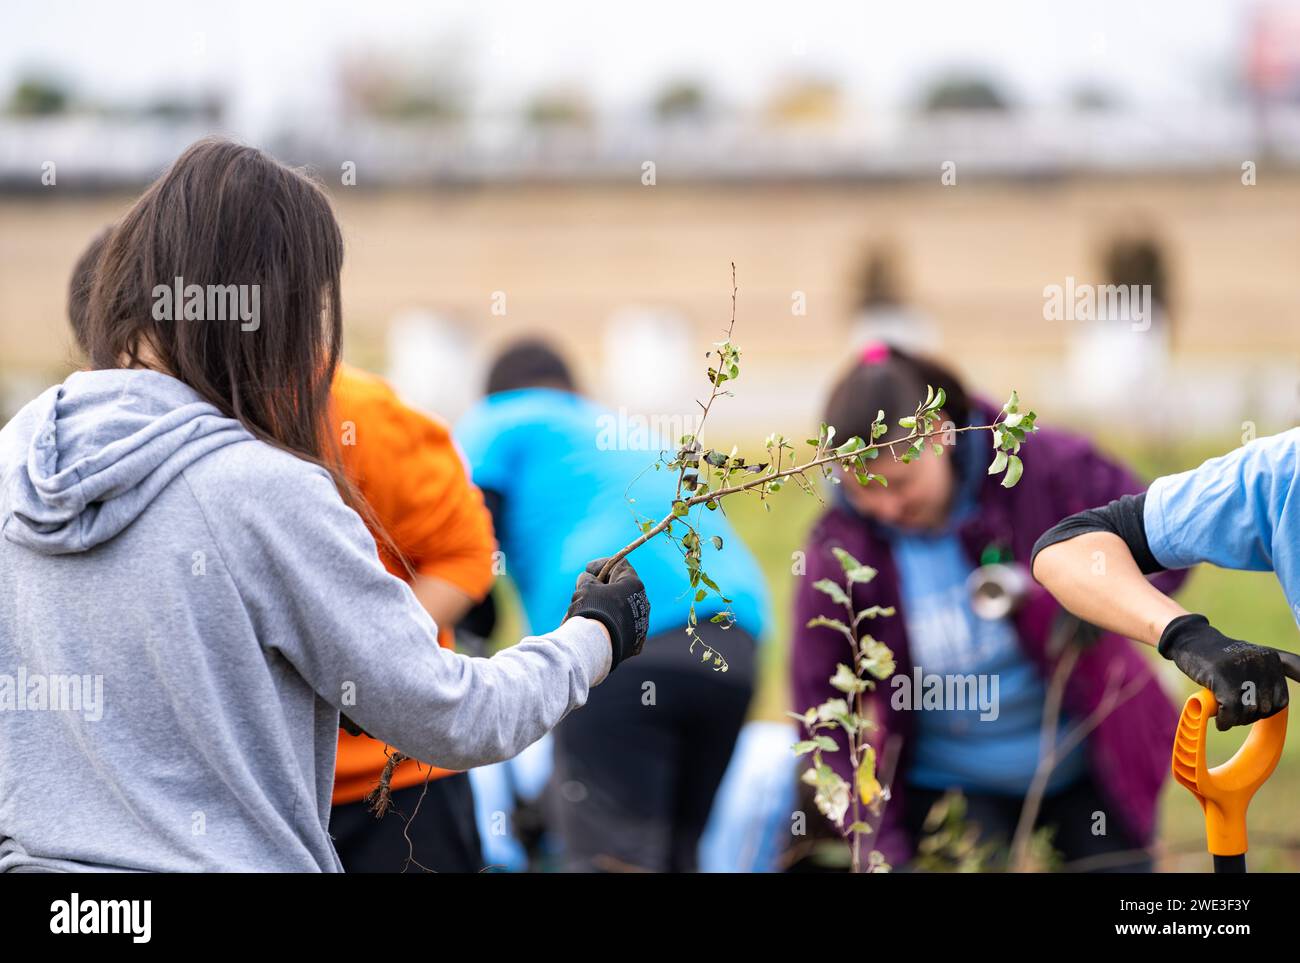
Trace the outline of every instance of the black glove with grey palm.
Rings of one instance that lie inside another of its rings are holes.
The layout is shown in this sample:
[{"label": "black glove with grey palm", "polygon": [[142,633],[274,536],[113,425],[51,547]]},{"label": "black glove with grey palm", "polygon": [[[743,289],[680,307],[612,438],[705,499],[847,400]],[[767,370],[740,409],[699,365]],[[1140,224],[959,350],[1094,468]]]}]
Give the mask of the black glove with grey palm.
[{"label": "black glove with grey palm", "polygon": [[612,649],[611,672],[624,660],[640,653],[646,639],[650,607],[644,586],[629,562],[624,558],[615,565],[606,583],[597,579],[608,559],[593,560],[578,578],[575,591],[565,618],[580,616],[598,620],[609,630]]},{"label": "black glove with grey palm", "polygon": [[1212,692],[1218,705],[1216,727],[1221,731],[1240,725],[1246,725],[1275,714],[1288,705],[1287,677],[1300,680],[1300,659],[1293,654],[1227,637],[1211,626],[1204,615],[1188,614],[1174,619],[1164,628],[1157,650],[1165,657],[1172,660],[1182,672]]}]

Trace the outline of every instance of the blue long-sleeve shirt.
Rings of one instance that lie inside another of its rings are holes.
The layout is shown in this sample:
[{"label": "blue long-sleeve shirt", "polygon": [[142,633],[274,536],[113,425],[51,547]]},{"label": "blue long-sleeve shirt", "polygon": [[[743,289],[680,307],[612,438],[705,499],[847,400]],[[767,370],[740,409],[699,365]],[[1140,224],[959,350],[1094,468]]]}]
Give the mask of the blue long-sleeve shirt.
[{"label": "blue long-sleeve shirt", "polygon": [[[660,444],[629,446],[611,426],[614,414],[576,393],[550,388],[527,388],[490,395],[463,417],[454,432],[471,465],[474,483],[502,495],[503,507],[496,534],[504,552],[505,571],[517,587],[530,625],[556,625],[567,607],[575,580],[591,560],[610,555],[638,536],[637,517],[658,520],[669,512],[676,488],[676,472],[654,469]],[[704,542],[702,567],[729,599],[737,624],[757,638],[766,630],[770,602],[760,568],[721,512],[697,509],[691,514]],[[650,634],[685,626],[693,594],[679,549],[661,535],[635,550],[628,558],[644,584],[651,604]],[[726,607],[714,592],[696,605],[701,623]],[[723,539],[720,551],[710,541],[712,535]],[[663,439],[664,447],[672,447],[677,439]]]}]

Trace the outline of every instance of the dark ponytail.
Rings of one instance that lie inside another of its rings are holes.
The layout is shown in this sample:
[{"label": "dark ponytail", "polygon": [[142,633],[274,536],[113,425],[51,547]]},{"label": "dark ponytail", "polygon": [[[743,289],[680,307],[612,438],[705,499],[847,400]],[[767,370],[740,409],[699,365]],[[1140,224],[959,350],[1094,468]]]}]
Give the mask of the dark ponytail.
[{"label": "dark ponytail", "polygon": [[887,424],[894,430],[900,418],[913,414],[917,405],[925,400],[927,385],[944,389],[947,397],[944,410],[957,427],[967,426],[970,416],[970,402],[964,386],[952,371],[936,362],[879,342],[872,342],[863,349],[851,368],[842,375],[833,388],[825,408],[824,421],[836,428],[836,439],[846,439],[855,435],[868,439],[872,423],[879,411],[884,410]]}]

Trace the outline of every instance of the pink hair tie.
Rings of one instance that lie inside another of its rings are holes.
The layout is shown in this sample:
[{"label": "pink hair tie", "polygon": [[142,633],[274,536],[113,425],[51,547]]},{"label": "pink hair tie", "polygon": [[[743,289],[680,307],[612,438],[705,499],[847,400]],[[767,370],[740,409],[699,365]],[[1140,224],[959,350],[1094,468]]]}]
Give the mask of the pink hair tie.
[{"label": "pink hair tie", "polygon": [[887,344],[881,341],[870,341],[862,348],[859,359],[860,363],[866,365],[880,364],[889,358],[889,348]]}]

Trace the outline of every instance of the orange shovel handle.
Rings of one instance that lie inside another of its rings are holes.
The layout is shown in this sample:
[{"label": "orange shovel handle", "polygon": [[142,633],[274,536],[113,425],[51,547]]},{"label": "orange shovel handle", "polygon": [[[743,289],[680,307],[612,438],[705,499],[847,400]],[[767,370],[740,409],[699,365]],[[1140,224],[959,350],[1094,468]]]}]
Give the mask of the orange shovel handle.
[{"label": "orange shovel handle", "polygon": [[1209,769],[1206,762],[1206,736],[1210,720],[1217,714],[1217,704],[1210,690],[1203,689],[1188,698],[1179,720],[1172,756],[1173,777],[1196,796],[1205,814],[1208,850],[1214,856],[1237,856],[1247,852],[1246,811],[1254,794],[1273,772],[1281,756],[1285,740],[1289,707],[1252,725],[1245,742],[1227,762]]}]

